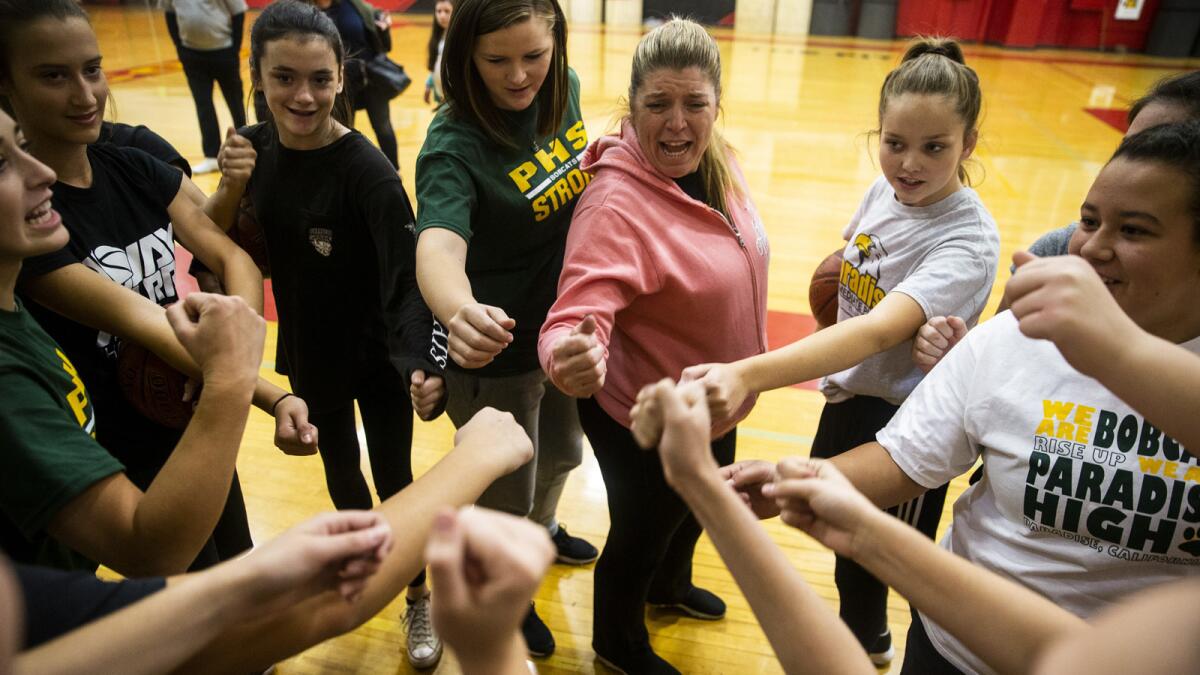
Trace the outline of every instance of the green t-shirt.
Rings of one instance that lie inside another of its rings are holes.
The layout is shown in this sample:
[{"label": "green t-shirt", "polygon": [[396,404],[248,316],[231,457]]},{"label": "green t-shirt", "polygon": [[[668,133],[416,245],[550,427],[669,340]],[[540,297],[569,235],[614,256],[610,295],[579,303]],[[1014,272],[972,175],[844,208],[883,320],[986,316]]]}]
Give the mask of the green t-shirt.
[{"label": "green t-shirt", "polygon": [[18,562],[68,569],[96,569],[96,564],[50,537],[44,530],[59,510],[99,480],[122,471],[124,467],[94,440],[95,418],[89,395],[70,360],[21,305],[13,312],[0,310],[0,545],[9,556]]},{"label": "green t-shirt", "polygon": [[535,138],[537,103],[524,111],[507,114],[520,146],[513,148],[496,145],[479,127],[455,118],[443,107],[432,121],[416,164],[417,233],[432,228],[446,228],[460,235],[469,243],[466,270],[475,297],[480,303],[500,307],[516,321],[514,340],[491,364],[472,373],[484,376],[502,376],[527,372],[540,368],[536,353],[538,332],[556,296],[568,228],[577,199],[591,178],[579,168],[579,160],[588,142],[580,111],[578,77],[569,71],[569,101],[561,127],[553,137]]}]

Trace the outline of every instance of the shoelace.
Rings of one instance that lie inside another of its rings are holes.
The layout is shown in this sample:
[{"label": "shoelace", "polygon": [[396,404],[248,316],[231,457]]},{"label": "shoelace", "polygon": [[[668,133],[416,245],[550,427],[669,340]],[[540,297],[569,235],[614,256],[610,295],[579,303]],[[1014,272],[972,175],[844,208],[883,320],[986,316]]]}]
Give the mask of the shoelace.
[{"label": "shoelace", "polygon": [[407,606],[403,622],[408,634],[409,642],[432,647],[436,641],[431,620],[430,601],[427,596]]}]

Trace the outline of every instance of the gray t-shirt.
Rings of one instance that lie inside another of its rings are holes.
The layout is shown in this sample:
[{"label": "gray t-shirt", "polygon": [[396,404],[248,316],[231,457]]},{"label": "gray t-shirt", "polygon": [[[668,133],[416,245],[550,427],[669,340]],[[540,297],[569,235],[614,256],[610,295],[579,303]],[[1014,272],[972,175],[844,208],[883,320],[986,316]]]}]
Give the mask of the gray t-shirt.
[{"label": "gray t-shirt", "polygon": [[231,17],[247,11],[245,0],[161,0],[161,7],[165,12],[175,12],[179,28],[180,40],[185,47],[200,51],[209,51],[230,48],[232,44],[232,32]]},{"label": "gray t-shirt", "polygon": [[[901,205],[885,177],[877,178],[842,234],[847,241],[839,286],[839,321],[865,314],[889,293],[901,292],[920,304],[926,317],[953,315],[965,318],[969,327],[976,324],[990,294],[999,262],[999,237],[996,224],[972,188],[963,187],[941,201],[923,208]],[[856,395],[870,395],[900,405],[924,375],[912,362],[910,339],[849,369],[826,377],[820,386],[829,402],[844,401]]]},{"label": "gray t-shirt", "polygon": [[[1051,257],[1068,255],[1068,245],[1071,237],[1075,231],[1078,223],[1073,223],[1064,227],[1053,230],[1043,235],[1028,247],[1028,251],[1038,257]],[[1010,273],[1015,273],[1016,265],[1010,265]]]}]

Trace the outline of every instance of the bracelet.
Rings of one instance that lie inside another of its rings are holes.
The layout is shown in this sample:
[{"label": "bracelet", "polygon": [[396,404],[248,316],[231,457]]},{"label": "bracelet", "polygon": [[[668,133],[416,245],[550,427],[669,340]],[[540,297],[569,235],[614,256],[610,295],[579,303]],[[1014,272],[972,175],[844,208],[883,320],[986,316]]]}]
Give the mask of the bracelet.
[{"label": "bracelet", "polygon": [[279,397],[273,404],[271,407],[271,416],[274,417],[278,406],[282,401],[289,397],[293,397],[295,394],[288,392]]}]

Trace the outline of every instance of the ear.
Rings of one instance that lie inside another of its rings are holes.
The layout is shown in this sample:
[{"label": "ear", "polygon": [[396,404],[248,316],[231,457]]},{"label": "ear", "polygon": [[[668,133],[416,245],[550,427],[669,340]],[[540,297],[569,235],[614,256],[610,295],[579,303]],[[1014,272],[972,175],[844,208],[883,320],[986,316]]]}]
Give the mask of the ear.
[{"label": "ear", "polygon": [[960,163],[970,158],[974,151],[978,140],[978,129],[973,129],[965,135],[963,149],[960,159]]},{"label": "ear", "polygon": [[343,92],[345,80],[344,71],[344,64],[339,68],[338,73],[338,82],[336,92],[337,94],[341,94]]}]

